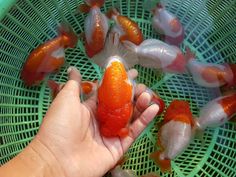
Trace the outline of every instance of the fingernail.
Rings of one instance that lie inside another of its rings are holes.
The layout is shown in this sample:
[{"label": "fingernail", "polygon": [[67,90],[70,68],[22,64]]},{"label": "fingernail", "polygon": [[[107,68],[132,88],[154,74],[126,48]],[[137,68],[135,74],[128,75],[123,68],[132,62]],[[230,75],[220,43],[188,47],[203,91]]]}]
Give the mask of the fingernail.
[{"label": "fingernail", "polygon": [[67,70],[68,75],[72,70],[77,70],[77,68],[72,66],[70,66]]},{"label": "fingernail", "polygon": [[160,109],[159,105],[158,105],[154,103],[152,106],[153,106],[153,109],[155,109],[156,113],[155,115],[157,115]]},{"label": "fingernail", "polygon": [[68,74],[72,71],[73,67],[71,65],[67,70],[67,74]]}]

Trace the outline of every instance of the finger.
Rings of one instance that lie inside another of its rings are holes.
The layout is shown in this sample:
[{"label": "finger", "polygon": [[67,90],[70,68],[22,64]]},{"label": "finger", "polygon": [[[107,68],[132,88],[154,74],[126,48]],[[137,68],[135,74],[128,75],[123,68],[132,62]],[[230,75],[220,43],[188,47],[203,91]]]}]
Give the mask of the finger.
[{"label": "finger", "polygon": [[146,92],[143,92],[138,98],[135,105],[134,109],[134,113],[133,114],[134,120],[138,117],[139,117],[142,112],[150,105],[152,98],[150,94]]},{"label": "finger", "polygon": [[138,75],[138,71],[136,69],[132,69],[128,71],[128,75],[131,80],[134,80]]},{"label": "finger", "polygon": [[155,104],[154,104],[150,106],[139,116],[139,118],[133,122],[130,126],[130,135],[121,140],[122,146],[125,152],[126,151],[127,151],[130,146],[134,141],[146,127],[154,118],[157,113],[159,109],[159,106]]},{"label": "finger", "polygon": [[138,98],[141,94],[141,93],[145,92],[147,88],[146,85],[142,84],[137,84],[136,88],[135,89],[135,98]]},{"label": "finger", "polygon": [[78,71],[76,67],[74,67],[70,66],[67,71],[67,72],[69,76],[69,80],[73,80],[77,82],[78,83],[82,82],[81,81],[81,75],[79,71]]},{"label": "finger", "polygon": [[77,98],[77,95],[79,98],[80,93],[80,89],[81,75],[79,71],[74,67],[69,67],[67,71],[68,73],[69,80],[64,86],[62,90],[62,91],[74,94]]}]

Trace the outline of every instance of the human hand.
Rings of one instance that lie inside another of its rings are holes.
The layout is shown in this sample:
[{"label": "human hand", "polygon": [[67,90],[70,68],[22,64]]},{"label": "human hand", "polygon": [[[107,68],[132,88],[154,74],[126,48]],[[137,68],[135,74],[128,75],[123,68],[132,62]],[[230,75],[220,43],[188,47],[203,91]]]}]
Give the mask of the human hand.
[{"label": "human hand", "polygon": [[[138,136],[155,116],[160,108],[156,104],[150,105],[151,99],[151,95],[145,91],[147,86],[140,84],[136,85],[134,100],[135,100],[135,105],[133,117],[133,121],[130,126],[130,135],[122,139],[117,137],[113,138],[107,138],[100,135],[98,123],[95,116],[96,115],[97,99],[96,93],[84,102],[80,102],[80,89],[81,75],[75,68],[71,67],[69,74],[69,81],[67,82],[54,100],[45,116],[45,117],[38,133],[34,141],[36,143],[31,145],[41,155],[43,159],[47,159],[49,155],[54,157],[53,165],[51,160],[49,164],[53,166],[56,164],[63,171],[64,176],[73,177],[96,177],[104,175],[109,170],[116,165],[119,160]],[[136,78],[138,74],[136,70],[129,70],[129,75],[132,79]],[[92,83],[95,88],[96,84]],[[36,147],[44,147],[40,149]]]}]

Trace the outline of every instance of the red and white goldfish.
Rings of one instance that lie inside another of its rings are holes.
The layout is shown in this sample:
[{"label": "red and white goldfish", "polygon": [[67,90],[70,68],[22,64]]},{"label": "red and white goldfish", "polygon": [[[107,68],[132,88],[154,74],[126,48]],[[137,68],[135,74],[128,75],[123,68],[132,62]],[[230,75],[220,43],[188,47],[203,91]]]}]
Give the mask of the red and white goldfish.
[{"label": "red and white goldfish", "polygon": [[[84,98],[85,100],[89,97],[92,96],[90,95],[96,91],[95,83],[88,81],[82,81],[80,85],[81,89],[81,95],[86,98]],[[52,98],[53,100],[64,86],[64,84],[60,84],[56,82],[53,80],[48,80],[48,86],[50,89],[52,94]]]},{"label": "red and white goldfish", "polygon": [[[159,34],[163,35],[164,39],[165,42],[172,45],[177,45],[181,44],[184,39],[184,29],[178,18],[173,14],[167,10],[166,9],[163,4],[159,3],[157,3],[156,7],[152,10],[153,14],[152,23],[153,27]],[[148,1],[144,2],[147,3],[152,4]]]},{"label": "red and white goldfish", "polygon": [[164,121],[158,133],[158,139],[157,144],[160,148],[161,149],[151,154],[150,156],[160,168],[162,172],[170,172],[171,170],[171,160],[184,151],[189,144],[191,140],[192,134],[193,119],[189,104],[187,101],[173,100],[167,109],[165,114],[164,117]]},{"label": "red and white goldfish", "polygon": [[79,11],[84,12],[89,12],[89,13],[85,20],[85,47],[86,53],[90,58],[99,53],[104,47],[105,42],[109,26],[107,17],[101,12],[100,7],[104,4],[105,0],[85,0],[86,4],[83,4],[79,6]]},{"label": "red and white goldfish", "polygon": [[99,87],[98,88],[98,101],[97,116],[99,123],[100,128],[100,132],[103,136],[110,137],[116,137],[114,136],[124,137],[129,134],[129,130],[128,126],[132,116],[133,112],[133,105],[134,89],[133,84],[129,77],[126,69],[121,57],[117,56],[111,56],[108,60],[108,62],[105,68],[105,72]]},{"label": "red and white goldfish", "polygon": [[120,15],[120,14],[117,9],[113,8],[107,12],[108,19],[109,18],[114,20],[116,25],[113,27],[112,31],[119,34],[121,42],[127,40],[137,45],[139,45],[143,40],[143,36],[142,32],[139,27],[138,24],[129,18],[125,16]]},{"label": "red and white goldfish", "polygon": [[201,109],[199,118],[197,118],[195,119],[195,123],[196,129],[200,131],[204,131],[207,127],[217,127],[222,125],[229,120],[235,115],[236,115],[236,93],[235,93],[219,97],[211,101],[207,104]]},{"label": "red and white goldfish", "polygon": [[187,48],[187,50],[186,54],[188,57],[187,69],[191,74],[193,78],[194,82],[201,86],[208,87],[222,87],[220,86],[228,87],[232,87],[236,86],[236,64],[223,64],[203,63],[195,59],[195,55],[191,52],[189,48]]},{"label": "red and white goldfish", "polygon": [[67,25],[63,24],[59,28],[60,35],[57,37],[42,44],[32,51],[31,53],[26,60],[21,73],[21,77],[25,84],[28,86],[38,85],[47,75],[56,71],[60,69],[60,67],[64,64],[65,60],[65,54],[64,49],[69,47],[72,48],[77,44],[78,37],[77,36],[74,32],[72,28]]},{"label": "red and white goldfish", "polygon": [[[185,57],[182,52],[178,47],[171,45],[169,45],[159,40],[155,39],[148,39],[143,41],[140,45],[136,45],[128,41],[124,41],[123,43],[124,45],[127,49],[135,54],[139,64],[142,66],[152,68],[160,69],[164,72],[173,73],[183,73],[186,71],[186,67],[187,61],[186,63]],[[134,60],[136,58],[134,57],[130,59]]]}]

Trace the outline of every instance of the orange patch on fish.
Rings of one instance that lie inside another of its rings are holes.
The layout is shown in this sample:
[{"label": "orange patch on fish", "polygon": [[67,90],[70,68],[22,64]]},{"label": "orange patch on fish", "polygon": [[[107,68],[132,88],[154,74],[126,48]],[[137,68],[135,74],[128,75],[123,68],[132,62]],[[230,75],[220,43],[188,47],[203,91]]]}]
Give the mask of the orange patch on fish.
[{"label": "orange patch on fish", "polygon": [[122,41],[127,40],[137,45],[141,44],[141,43],[143,40],[143,35],[137,23],[127,17],[119,15],[118,14],[117,19],[118,23],[120,24],[125,34],[122,36],[121,36],[120,40]]},{"label": "orange patch on fish", "polygon": [[105,36],[104,32],[102,28],[101,21],[96,21],[95,27],[93,32],[92,35],[92,41],[88,43],[89,42],[85,41],[85,45],[86,53],[90,58],[97,54],[98,53],[103,49],[104,45],[103,41],[105,41]]},{"label": "orange patch on fish", "polygon": [[191,124],[193,126],[194,123],[193,120],[192,112],[191,112],[189,103],[187,101],[175,100],[174,101],[173,100],[167,109],[166,112],[164,116],[164,123],[166,123],[172,120],[179,121],[189,124]]},{"label": "orange patch on fish", "polygon": [[236,112],[236,93],[229,96],[226,96],[226,97],[219,100],[218,101],[218,102],[222,107],[223,108],[225,113],[227,114],[228,118],[231,118]]},{"label": "orange patch on fish", "polygon": [[227,81],[225,80],[226,74],[226,72],[221,70],[220,69],[213,66],[209,66],[207,67],[203,70],[201,74],[204,80],[208,81],[210,83],[218,81],[221,83],[226,83]]},{"label": "orange patch on fish", "polygon": [[174,18],[173,21],[172,19],[170,23],[171,29],[173,32],[177,32],[180,31],[182,25],[181,24],[178,19]]}]

